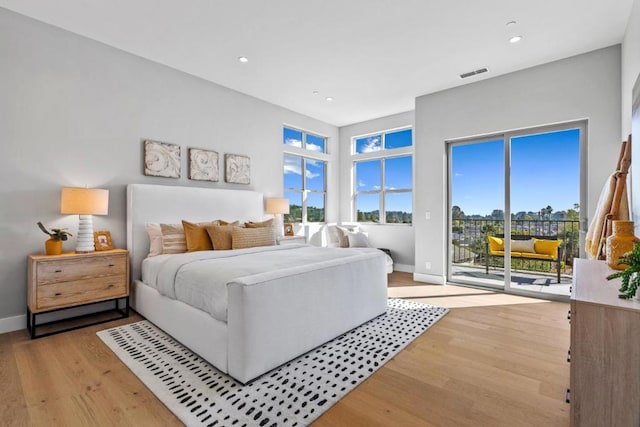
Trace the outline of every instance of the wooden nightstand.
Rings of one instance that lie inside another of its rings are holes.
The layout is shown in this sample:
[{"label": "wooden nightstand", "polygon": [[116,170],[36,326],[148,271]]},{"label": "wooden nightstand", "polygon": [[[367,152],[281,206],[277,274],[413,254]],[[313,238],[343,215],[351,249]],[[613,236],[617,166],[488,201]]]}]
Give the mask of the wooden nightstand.
[{"label": "wooden nightstand", "polygon": [[[37,338],[116,319],[110,318],[71,328],[46,333],[36,337],[36,316],[40,314],[108,301],[114,301],[115,308],[74,318],[90,316],[105,312],[112,312],[120,314],[115,318],[128,317],[129,307],[129,262],[128,251],[120,249],[85,253],[71,252],[53,256],[38,254],[28,256],[27,328],[32,338]],[[119,305],[119,299],[124,299],[125,306],[122,310]],[[58,322],[58,321],[37,324],[38,327]]]}]

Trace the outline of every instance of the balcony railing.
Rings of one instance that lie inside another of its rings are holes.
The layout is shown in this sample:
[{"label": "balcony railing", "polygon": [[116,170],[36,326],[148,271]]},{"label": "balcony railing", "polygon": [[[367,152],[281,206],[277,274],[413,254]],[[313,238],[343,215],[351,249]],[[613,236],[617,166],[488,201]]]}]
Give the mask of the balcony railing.
[{"label": "balcony railing", "polygon": [[[452,227],[452,264],[462,264],[484,266],[486,262],[486,243],[488,235],[504,234],[504,220],[488,219],[476,219],[466,218],[453,220]],[[511,220],[511,235],[556,236],[563,241],[560,251],[561,262],[563,273],[568,274],[572,271],[573,258],[579,257],[580,250],[579,245],[579,220],[572,220],[536,219],[538,220]],[[548,262],[544,263],[535,261],[512,260],[512,268],[534,271],[548,271],[551,267]],[[490,257],[490,265],[501,267],[502,258]]]}]

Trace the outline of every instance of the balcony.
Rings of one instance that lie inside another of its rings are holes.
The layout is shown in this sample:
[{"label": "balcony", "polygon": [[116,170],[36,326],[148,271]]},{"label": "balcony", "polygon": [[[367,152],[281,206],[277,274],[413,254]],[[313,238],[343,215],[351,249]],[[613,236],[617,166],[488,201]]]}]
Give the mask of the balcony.
[{"label": "balcony", "polygon": [[[511,259],[511,288],[562,295],[568,295],[572,277],[573,259],[579,257],[579,220],[531,219],[513,219],[511,223],[511,235],[554,236],[563,241],[559,249],[560,263],[560,284],[557,283],[557,265],[551,262],[527,259]],[[487,258],[487,236],[499,234],[504,234],[504,220],[464,218],[453,220],[452,229],[451,265],[452,281],[472,281],[479,285],[499,286],[504,283],[504,258],[488,256],[489,272],[486,272]]]}]

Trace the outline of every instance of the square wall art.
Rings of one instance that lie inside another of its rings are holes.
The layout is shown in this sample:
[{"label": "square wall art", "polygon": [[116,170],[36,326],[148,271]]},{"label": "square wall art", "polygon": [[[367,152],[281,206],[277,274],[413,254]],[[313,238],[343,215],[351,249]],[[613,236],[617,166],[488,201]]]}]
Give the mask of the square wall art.
[{"label": "square wall art", "polygon": [[218,159],[219,157],[217,152],[208,150],[189,148],[189,179],[194,180],[218,182],[219,180],[219,168]]},{"label": "square wall art", "polygon": [[225,154],[225,181],[229,183],[250,184],[250,158],[246,156],[231,154]]},{"label": "square wall art", "polygon": [[180,145],[148,140],[144,140],[144,174],[148,176],[155,176],[173,178],[180,178],[181,171],[180,150]]}]

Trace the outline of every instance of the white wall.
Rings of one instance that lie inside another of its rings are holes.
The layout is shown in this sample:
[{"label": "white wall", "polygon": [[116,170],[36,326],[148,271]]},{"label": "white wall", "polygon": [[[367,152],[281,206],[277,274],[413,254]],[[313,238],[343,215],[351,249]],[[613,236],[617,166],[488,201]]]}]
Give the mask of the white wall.
[{"label": "white wall", "polygon": [[[414,221],[415,241],[416,278],[442,282],[446,273],[446,159],[445,140],[588,118],[587,144],[588,150],[588,204],[588,218],[593,214],[598,197],[606,178],[614,169],[620,144],[620,45],[607,48],[490,79],[417,98],[415,116],[415,148],[416,152]],[[425,220],[425,211],[431,211],[431,220]],[[424,264],[430,261],[432,268],[428,271]],[[550,154],[549,161],[561,163]]]},{"label": "white wall", "polygon": [[[626,138],[631,131],[631,95],[633,86],[636,80],[640,75],[640,0],[635,0],[622,44],[622,86],[622,139]],[[636,154],[640,157],[640,152]]]},{"label": "white wall", "polygon": [[[622,84],[621,88],[622,104],[622,137],[624,140],[631,131],[631,124],[632,90],[637,78],[640,78],[640,0],[635,0],[622,45]],[[636,235],[640,235],[640,152],[637,148],[639,143],[635,134],[636,139],[634,142],[636,149],[632,150],[631,197],[632,199],[631,208],[636,227]]]},{"label": "white wall", "polygon": [[[353,137],[375,132],[414,125],[414,112],[411,111],[342,127],[339,129],[340,141],[339,153],[340,175],[340,219],[344,222],[353,221],[351,191],[352,185],[351,141]],[[410,225],[391,224],[385,225],[365,224],[361,228],[368,233],[371,245],[377,247],[390,249],[394,258],[394,270],[413,272],[414,267],[414,227]]]},{"label": "white wall", "polygon": [[[74,235],[78,217],[59,215],[60,188],[66,186],[85,186],[110,189],[109,216],[94,217],[94,228],[110,230],[116,247],[125,247],[125,185],[132,182],[154,184],[253,189],[269,195],[282,195],[282,127],[285,123],[328,136],[329,157],[327,215],[328,221],[338,221],[338,128],[259,100],[0,8],[0,170],[0,330],[10,322],[8,328],[23,327],[26,302],[26,255],[42,251],[46,236],[37,229],[36,222],[41,220],[48,226],[68,227]],[[187,180],[187,147],[212,149],[222,153],[244,154],[251,157],[252,184],[248,186]],[[142,171],[142,141],[145,137],[175,143],[182,146],[182,179],[144,177]],[[65,242],[65,250],[73,250],[76,241]]]}]

